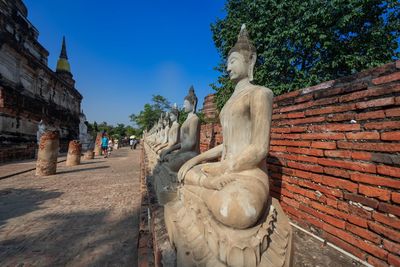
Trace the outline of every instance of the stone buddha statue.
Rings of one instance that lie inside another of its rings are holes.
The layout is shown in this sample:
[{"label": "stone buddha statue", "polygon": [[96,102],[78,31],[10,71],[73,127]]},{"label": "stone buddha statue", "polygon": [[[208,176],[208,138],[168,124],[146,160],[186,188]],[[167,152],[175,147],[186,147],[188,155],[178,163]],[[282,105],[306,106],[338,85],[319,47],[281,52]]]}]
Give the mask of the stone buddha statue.
[{"label": "stone buddha statue", "polygon": [[167,149],[168,149],[175,145],[179,142],[179,132],[180,126],[178,122],[177,122],[179,114],[179,111],[176,105],[176,103],[172,108],[170,113],[169,114],[169,118],[172,123],[172,124],[168,132],[167,141],[167,142],[158,147],[157,153],[160,154]]},{"label": "stone buddha statue", "polygon": [[82,111],[79,116],[80,121],[79,126],[79,138],[81,145],[82,143],[82,148],[84,151],[88,149],[93,141],[91,136],[88,132],[87,122],[86,117],[82,109]]},{"label": "stone buddha statue", "polygon": [[40,142],[40,139],[43,134],[47,129],[48,127],[44,121],[45,120],[41,119],[38,124],[37,137],[37,144],[41,143]]},{"label": "stone buddha statue", "polygon": [[157,124],[154,124],[152,128],[146,133],[145,140],[146,143],[150,143],[154,138],[154,136],[156,132],[156,130]]},{"label": "stone buddha statue", "polygon": [[163,126],[161,134],[160,133],[161,142],[154,147],[154,151],[156,152],[161,149],[159,148],[161,147],[165,147],[165,144],[168,144],[168,136],[170,129],[170,119],[169,112],[166,112],[163,121]]},{"label": "stone buddha statue", "polygon": [[[272,91],[265,87],[252,84],[254,67],[256,60],[256,51],[248,36],[245,26],[243,25],[236,44],[230,51],[227,63],[227,71],[231,80],[236,84],[234,92],[221,111],[220,116],[224,143],[188,160],[180,169],[177,176],[182,185],[178,188],[178,197],[165,205],[165,219],[170,240],[176,246],[178,266],[291,266],[291,246],[292,232],[287,218],[278,201],[270,196],[268,176],[261,167],[265,161],[269,148],[273,95]],[[219,160],[210,164],[203,162]]]},{"label": "stone buddha statue", "polygon": [[161,142],[162,129],[163,125],[163,115],[162,113],[158,121],[156,130],[153,138],[150,143],[153,148]]},{"label": "stone buddha statue", "polygon": [[197,97],[195,94],[193,86],[189,90],[189,94],[185,97],[184,102],[184,108],[185,112],[188,112],[188,116],[182,125],[180,129],[180,142],[164,150],[160,155],[161,166],[163,165],[173,172],[177,172],[179,169],[185,162],[199,154],[199,138],[200,126],[199,119],[195,112],[197,104]]}]

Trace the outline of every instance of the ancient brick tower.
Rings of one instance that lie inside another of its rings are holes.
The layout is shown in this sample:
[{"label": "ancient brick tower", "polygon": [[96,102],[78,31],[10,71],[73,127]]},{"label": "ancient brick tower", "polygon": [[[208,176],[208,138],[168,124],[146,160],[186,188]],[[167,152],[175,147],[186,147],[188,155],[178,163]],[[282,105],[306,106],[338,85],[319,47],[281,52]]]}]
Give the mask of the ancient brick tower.
[{"label": "ancient brick tower", "polygon": [[60,145],[62,150],[66,149],[68,141],[78,137],[79,117],[82,96],[75,87],[75,82],[73,78],[68,60],[65,38],[63,40],[60,57],[57,64],[57,68],[55,72],[48,67],[47,60],[49,53],[38,41],[39,32],[30,22],[27,18],[28,12],[26,7],[21,0],[6,0],[0,2],[0,162],[26,158],[33,158],[36,145],[36,136],[37,126],[40,119],[60,131]]}]

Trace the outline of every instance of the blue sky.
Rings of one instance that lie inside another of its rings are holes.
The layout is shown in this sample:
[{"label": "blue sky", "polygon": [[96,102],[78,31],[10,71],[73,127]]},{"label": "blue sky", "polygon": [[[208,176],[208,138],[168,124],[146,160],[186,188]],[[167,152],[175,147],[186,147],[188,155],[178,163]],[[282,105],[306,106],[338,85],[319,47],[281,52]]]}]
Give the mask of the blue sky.
[{"label": "blue sky", "polygon": [[164,0],[138,1],[122,0],[118,1],[92,0],[73,0],[65,1],[43,0],[23,0],[28,8],[28,18],[40,32],[39,41],[49,52],[49,67],[54,69],[60,52],[62,36],[66,36],[68,55],[77,88],[83,96],[82,107],[89,121],[106,122],[110,124],[122,123],[130,124],[128,116],[141,110],[145,103],[150,103],[152,94],[159,94],[181,106],[190,85],[194,85],[201,107],[205,96],[214,92],[208,85],[216,80],[219,73],[213,69],[219,63],[219,56],[212,40],[210,26],[216,19],[224,16],[224,0],[204,0],[200,1],[188,0],[168,1]]}]

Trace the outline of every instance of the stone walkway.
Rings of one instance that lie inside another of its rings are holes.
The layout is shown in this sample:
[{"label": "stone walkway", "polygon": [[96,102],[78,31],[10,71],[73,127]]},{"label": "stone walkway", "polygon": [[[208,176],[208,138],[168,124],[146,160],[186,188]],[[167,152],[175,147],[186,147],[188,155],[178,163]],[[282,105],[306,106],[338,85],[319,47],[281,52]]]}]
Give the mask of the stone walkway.
[{"label": "stone walkway", "polygon": [[73,167],[66,167],[64,162],[58,164],[56,175],[45,177],[35,177],[34,170],[0,180],[0,266],[137,266],[138,211],[140,206],[140,169],[139,162],[140,150],[131,150],[127,147],[112,152],[112,156],[107,159],[99,157],[93,160],[84,160],[81,165]]}]

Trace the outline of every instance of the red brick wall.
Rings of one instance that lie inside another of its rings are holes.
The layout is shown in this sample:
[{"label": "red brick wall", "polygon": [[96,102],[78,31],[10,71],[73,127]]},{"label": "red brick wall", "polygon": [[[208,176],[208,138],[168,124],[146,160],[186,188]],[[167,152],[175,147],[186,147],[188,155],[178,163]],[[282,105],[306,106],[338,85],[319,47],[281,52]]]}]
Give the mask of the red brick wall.
[{"label": "red brick wall", "polygon": [[217,114],[216,110],[216,106],[214,102],[215,95],[213,94],[209,94],[204,98],[203,107],[202,111],[206,120],[211,120],[215,118],[216,118]]},{"label": "red brick wall", "polygon": [[28,159],[32,159],[35,157],[36,149],[36,144],[32,142],[33,143],[23,143],[19,145],[15,145],[6,147],[0,146],[0,163],[1,163],[18,160]]},{"label": "red brick wall", "polygon": [[[275,97],[274,102],[270,152],[267,160],[270,174],[271,194],[280,199],[283,207],[292,220],[347,251],[375,266],[400,265],[400,100],[400,60],[347,77],[299,90]],[[212,140],[222,141],[220,125],[202,125],[201,140],[201,147],[203,151],[213,147]]]}]

